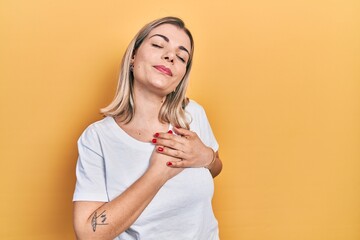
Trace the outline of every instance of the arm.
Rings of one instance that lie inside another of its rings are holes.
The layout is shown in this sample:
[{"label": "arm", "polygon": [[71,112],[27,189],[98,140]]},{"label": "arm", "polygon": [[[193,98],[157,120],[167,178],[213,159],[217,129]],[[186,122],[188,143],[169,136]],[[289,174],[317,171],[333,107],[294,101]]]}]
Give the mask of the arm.
[{"label": "arm", "polygon": [[215,159],[215,161],[208,167],[207,167],[212,175],[214,179],[217,175],[219,175],[222,170],[222,163],[220,158],[219,155],[218,151],[214,154],[216,154]]},{"label": "arm", "polygon": [[154,151],[152,155],[150,166],[143,176],[141,177],[119,196],[110,202],[105,203],[101,202],[79,201],[74,203],[74,228],[78,239],[113,239],[131,226],[150,202],[167,180],[178,174],[183,169],[174,169],[166,166],[166,161],[171,161],[175,160],[168,156],[160,154]]}]

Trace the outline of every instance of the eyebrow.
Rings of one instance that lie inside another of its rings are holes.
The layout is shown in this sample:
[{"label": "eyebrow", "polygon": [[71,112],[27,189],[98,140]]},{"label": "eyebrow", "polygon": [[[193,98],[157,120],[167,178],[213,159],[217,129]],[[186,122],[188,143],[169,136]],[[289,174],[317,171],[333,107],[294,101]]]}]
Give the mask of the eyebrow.
[{"label": "eyebrow", "polygon": [[[166,42],[170,42],[169,38],[163,35],[159,34],[156,34],[152,35],[149,39],[156,36],[163,38]],[[179,46],[179,49],[187,52],[189,55],[190,57],[190,54],[188,50],[183,46]]]}]

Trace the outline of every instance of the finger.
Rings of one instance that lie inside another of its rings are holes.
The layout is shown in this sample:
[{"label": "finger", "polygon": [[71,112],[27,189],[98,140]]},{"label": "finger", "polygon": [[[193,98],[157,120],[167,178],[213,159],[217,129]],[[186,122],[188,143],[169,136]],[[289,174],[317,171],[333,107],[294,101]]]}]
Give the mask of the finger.
[{"label": "finger", "polygon": [[184,143],[185,140],[182,138],[180,137],[182,136],[172,134],[172,132],[170,129],[169,132],[165,133],[155,133],[154,135],[154,139],[151,141],[154,143],[158,142],[160,139],[164,139],[174,141],[180,143]]},{"label": "finger", "polygon": [[186,163],[186,161],[170,161],[165,164],[169,167],[176,168],[186,168],[188,167]]},{"label": "finger", "polygon": [[160,139],[153,139],[152,142],[158,144],[156,145],[161,145],[165,147],[177,150],[183,151],[184,147],[184,144],[181,142],[179,142],[183,140],[176,140]]},{"label": "finger", "polygon": [[154,138],[161,138],[168,139],[172,139],[177,135],[173,135],[173,131],[171,130],[167,131],[169,132],[158,132],[154,134]]},{"label": "finger", "polygon": [[175,127],[173,129],[176,134],[178,135],[185,136],[185,137],[188,136],[193,136],[194,134],[195,133],[191,131],[183,128],[179,128]]},{"label": "finger", "polygon": [[156,151],[162,154],[164,154],[171,157],[176,158],[180,160],[186,158],[186,154],[179,150],[173,149],[163,146],[158,146],[156,149]]}]

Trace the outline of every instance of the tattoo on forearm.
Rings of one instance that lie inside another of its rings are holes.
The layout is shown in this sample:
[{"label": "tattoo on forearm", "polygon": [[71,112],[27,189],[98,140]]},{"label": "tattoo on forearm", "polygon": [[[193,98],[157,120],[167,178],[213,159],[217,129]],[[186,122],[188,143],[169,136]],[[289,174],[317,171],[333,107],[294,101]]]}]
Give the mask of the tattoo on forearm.
[{"label": "tattoo on forearm", "polygon": [[[98,215],[97,214],[96,210],[94,214],[95,215],[93,215],[91,223],[93,231],[95,232],[96,231],[96,227],[99,225],[107,225],[109,224],[105,221],[107,220],[106,214],[106,210],[103,211],[103,212]],[[100,218],[99,220],[97,219]]]}]

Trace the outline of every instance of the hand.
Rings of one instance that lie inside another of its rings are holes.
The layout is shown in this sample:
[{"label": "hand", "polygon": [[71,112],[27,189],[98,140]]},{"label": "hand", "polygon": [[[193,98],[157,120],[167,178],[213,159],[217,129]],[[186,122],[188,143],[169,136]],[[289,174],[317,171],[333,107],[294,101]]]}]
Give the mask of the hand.
[{"label": "hand", "polygon": [[161,176],[164,182],[165,182],[178,174],[185,169],[182,168],[170,168],[167,166],[169,162],[173,162],[180,161],[180,159],[174,158],[170,156],[163,154],[159,153],[155,148],[151,156],[149,170],[153,170],[156,175],[160,177]]},{"label": "hand", "polygon": [[168,162],[167,165],[171,167],[179,168],[194,167],[204,167],[208,165],[212,162],[213,157],[213,150],[205,145],[203,143],[200,139],[196,133],[186,129],[180,128],[173,128],[174,132],[178,135],[172,134],[171,130],[167,133],[156,133],[154,136],[153,143],[156,143],[156,151],[164,155],[170,156],[177,159]]}]

